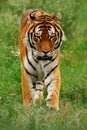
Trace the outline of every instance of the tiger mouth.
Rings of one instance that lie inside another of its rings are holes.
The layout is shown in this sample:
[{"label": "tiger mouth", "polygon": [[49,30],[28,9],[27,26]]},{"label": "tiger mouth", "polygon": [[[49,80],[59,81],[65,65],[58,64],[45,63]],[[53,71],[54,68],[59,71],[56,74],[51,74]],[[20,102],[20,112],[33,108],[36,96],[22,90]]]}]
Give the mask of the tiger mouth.
[{"label": "tiger mouth", "polygon": [[44,55],[46,56],[39,56],[37,57],[39,61],[40,60],[52,60],[52,56],[48,56]]}]

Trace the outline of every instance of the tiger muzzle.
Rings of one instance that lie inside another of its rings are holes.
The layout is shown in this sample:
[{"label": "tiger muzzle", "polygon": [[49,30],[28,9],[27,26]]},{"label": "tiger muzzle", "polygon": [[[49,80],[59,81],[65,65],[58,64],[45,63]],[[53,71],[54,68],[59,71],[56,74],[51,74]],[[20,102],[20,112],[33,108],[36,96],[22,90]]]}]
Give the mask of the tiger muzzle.
[{"label": "tiger muzzle", "polygon": [[52,60],[52,56],[50,55],[50,51],[43,51],[42,50],[41,55],[38,56],[38,60]]}]

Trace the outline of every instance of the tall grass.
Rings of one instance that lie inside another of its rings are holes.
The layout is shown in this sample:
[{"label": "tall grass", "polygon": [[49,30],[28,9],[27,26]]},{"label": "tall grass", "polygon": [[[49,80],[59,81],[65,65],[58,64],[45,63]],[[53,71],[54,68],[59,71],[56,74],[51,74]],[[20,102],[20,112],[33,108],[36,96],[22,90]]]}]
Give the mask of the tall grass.
[{"label": "tall grass", "polygon": [[[87,117],[86,112],[87,112],[84,108],[83,110],[79,108],[77,110],[76,106],[74,109],[70,103],[68,103],[64,106],[63,104],[61,107],[60,112],[57,112],[53,110],[49,109],[42,105],[43,106],[37,106],[34,108],[27,109],[23,109],[21,105],[16,103],[12,106],[6,107],[6,108],[1,110],[0,127],[1,130],[5,129],[7,130],[11,129],[14,130],[18,129],[25,130],[45,130],[43,129],[52,130],[70,130],[83,130],[87,129],[86,121]],[[3,116],[4,115],[6,116]]]}]

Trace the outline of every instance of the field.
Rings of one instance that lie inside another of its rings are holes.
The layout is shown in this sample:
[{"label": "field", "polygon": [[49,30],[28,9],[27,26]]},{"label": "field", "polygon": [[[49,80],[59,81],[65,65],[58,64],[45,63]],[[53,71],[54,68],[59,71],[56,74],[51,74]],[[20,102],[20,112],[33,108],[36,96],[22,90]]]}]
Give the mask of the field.
[{"label": "field", "polygon": [[[86,0],[78,0],[80,1],[72,0],[46,0],[36,0],[38,1],[32,0],[4,0],[2,1],[0,0],[0,130],[87,130],[87,4]],[[20,22],[23,12],[30,8],[41,8],[52,14],[53,16],[57,13],[60,12],[62,16],[61,25],[65,32],[66,37],[66,41],[62,44],[61,51],[61,78],[62,80],[60,96],[60,111],[56,111],[51,109],[48,109],[45,105],[45,100],[41,104],[37,104],[36,107],[27,108],[27,109],[23,108],[22,103],[21,80],[21,76],[20,67],[21,65],[19,55],[18,38],[20,26]]]}]

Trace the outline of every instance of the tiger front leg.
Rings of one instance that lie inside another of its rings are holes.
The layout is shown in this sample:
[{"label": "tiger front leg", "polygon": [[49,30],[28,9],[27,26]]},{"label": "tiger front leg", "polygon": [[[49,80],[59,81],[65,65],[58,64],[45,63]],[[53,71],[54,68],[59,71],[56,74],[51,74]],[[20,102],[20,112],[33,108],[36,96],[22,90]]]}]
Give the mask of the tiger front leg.
[{"label": "tiger front leg", "polygon": [[59,98],[60,84],[60,74],[59,67],[56,67],[53,72],[49,73],[51,74],[47,76],[49,77],[46,77],[45,82],[47,89],[48,94],[46,100],[46,105],[51,108],[55,108],[55,109],[59,110]]},{"label": "tiger front leg", "polygon": [[23,101],[23,105],[26,107],[33,105],[34,105],[38,102],[40,102],[43,98],[43,89],[44,85],[43,87],[43,82],[39,81],[35,81],[37,82],[33,81],[33,80],[29,74],[27,70],[26,72],[26,70],[22,65],[22,89]]},{"label": "tiger front leg", "polygon": [[32,94],[34,103],[34,105],[38,103],[42,103],[40,102],[42,101],[44,96],[43,95],[43,89],[44,87],[43,82],[39,81],[35,82],[33,82]]},{"label": "tiger front leg", "polygon": [[23,101],[23,105],[24,107],[28,107],[32,105],[33,105],[33,99],[31,91],[31,85],[29,80],[29,76],[26,71],[23,65],[22,66],[21,70],[22,76],[22,91]]}]

